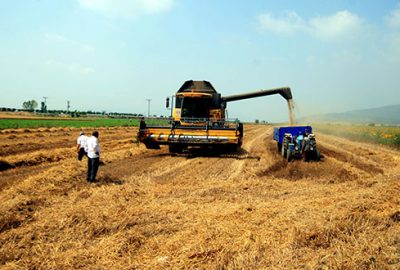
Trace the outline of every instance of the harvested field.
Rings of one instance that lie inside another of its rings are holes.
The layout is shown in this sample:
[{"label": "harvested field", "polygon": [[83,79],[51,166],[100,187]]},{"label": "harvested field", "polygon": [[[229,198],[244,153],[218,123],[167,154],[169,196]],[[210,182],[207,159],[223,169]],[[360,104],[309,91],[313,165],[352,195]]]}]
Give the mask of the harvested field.
[{"label": "harvested field", "polygon": [[88,184],[85,179],[86,162],[76,161],[75,150],[79,129],[69,128],[10,130],[0,132],[0,269],[400,269],[400,152],[389,148],[317,133],[317,141],[324,157],[320,163],[286,162],[281,158],[272,139],[272,127],[247,125],[245,129],[243,150],[239,153],[221,156],[204,154],[170,156],[166,147],[159,150],[149,150],[135,142],[136,128],[99,128],[102,160],[97,184]]}]

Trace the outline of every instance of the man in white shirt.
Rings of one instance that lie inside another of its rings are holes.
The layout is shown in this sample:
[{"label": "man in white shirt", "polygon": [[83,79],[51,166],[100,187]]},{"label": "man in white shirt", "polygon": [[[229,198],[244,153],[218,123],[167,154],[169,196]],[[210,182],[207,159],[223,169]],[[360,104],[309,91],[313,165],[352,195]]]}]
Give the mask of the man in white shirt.
[{"label": "man in white shirt", "polygon": [[100,153],[100,148],[99,144],[98,139],[99,134],[98,131],[93,131],[92,136],[88,138],[87,143],[86,141],[87,148],[88,166],[87,177],[87,181],[91,182],[95,182],[96,178],[97,170],[98,172]]},{"label": "man in white shirt", "polygon": [[84,131],[83,133],[81,130],[80,135],[77,140],[77,144],[78,160],[81,161],[83,157],[83,156],[87,155],[86,150],[86,143],[88,138],[85,134],[84,136]]}]

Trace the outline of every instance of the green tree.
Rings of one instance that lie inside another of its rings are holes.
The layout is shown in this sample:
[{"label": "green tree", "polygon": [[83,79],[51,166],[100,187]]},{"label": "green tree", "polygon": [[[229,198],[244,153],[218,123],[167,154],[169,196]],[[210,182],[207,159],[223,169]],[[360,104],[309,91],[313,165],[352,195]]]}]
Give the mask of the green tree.
[{"label": "green tree", "polygon": [[27,110],[32,111],[37,108],[38,104],[35,100],[31,100],[23,102],[23,106],[22,104],[23,109]]}]

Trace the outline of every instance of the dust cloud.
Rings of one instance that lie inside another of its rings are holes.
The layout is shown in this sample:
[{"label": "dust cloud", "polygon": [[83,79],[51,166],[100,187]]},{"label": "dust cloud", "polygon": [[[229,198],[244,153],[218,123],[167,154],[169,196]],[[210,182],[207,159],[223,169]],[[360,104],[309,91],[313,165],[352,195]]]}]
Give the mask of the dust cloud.
[{"label": "dust cloud", "polygon": [[289,125],[291,126],[295,125],[295,121],[294,108],[294,103],[293,99],[288,99],[287,102],[288,102],[289,116]]}]

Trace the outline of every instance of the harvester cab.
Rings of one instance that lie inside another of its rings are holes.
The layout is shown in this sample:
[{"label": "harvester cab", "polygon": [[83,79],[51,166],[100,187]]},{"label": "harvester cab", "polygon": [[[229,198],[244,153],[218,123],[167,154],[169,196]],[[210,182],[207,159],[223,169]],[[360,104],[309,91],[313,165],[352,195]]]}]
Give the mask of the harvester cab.
[{"label": "harvester cab", "polygon": [[225,111],[222,105],[221,96],[215,89],[209,81],[186,81],[178,91],[175,96],[175,103],[172,110],[172,119],[176,125],[204,125],[208,121],[215,123],[220,121],[225,118]]},{"label": "harvester cab", "polygon": [[154,126],[148,125],[143,129],[139,129],[138,137],[139,141],[145,144],[147,148],[159,149],[161,145],[169,145],[170,152],[180,152],[190,146],[213,147],[220,147],[225,149],[241,147],[243,135],[243,124],[236,119],[231,120],[226,118],[226,108],[228,102],[263,96],[279,94],[289,101],[293,98],[289,87],[285,87],[223,97],[218,93],[210,82],[206,81],[195,81],[191,80],[185,82],[171,99],[167,97],[166,104],[167,108],[171,108],[171,117],[168,125],[160,126]]}]

